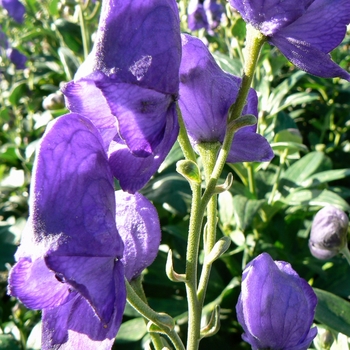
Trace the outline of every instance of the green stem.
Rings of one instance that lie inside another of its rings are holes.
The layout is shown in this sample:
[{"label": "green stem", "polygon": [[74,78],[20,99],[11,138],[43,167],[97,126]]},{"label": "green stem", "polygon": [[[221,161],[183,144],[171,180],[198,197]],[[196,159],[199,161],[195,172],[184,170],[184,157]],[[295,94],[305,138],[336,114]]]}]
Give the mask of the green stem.
[{"label": "green stem", "polygon": [[196,155],[193,149],[188,136],[182,116],[181,110],[180,109],[177,102],[176,106],[178,119],[178,120],[180,128],[178,139],[179,144],[186,159],[190,160],[196,163],[197,159]]},{"label": "green stem", "polygon": [[197,350],[199,345],[200,337],[200,328],[201,312],[197,295],[197,279],[198,257],[202,223],[204,214],[204,208],[200,205],[201,195],[201,185],[199,184],[191,183],[192,193],[192,201],[190,217],[189,231],[186,258],[186,290],[188,301],[188,311],[189,315],[188,326],[187,349],[190,350]]},{"label": "green stem", "polygon": [[152,322],[159,327],[159,329],[167,335],[173,344],[176,350],[186,350],[180,338],[174,329],[173,320],[170,316],[163,314],[162,315],[156,312],[147,305],[140,297],[131,286],[126,278],[125,280],[126,287],[127,293],[127,300],[131,306],[137,310],[140,314],[148,320]]},{"label": "green stem", "polygon": [[82,39],[84,55],[84,59],[86,59],[90,51],[90,42],[88,34],[88,32],[84,15],[82,0],[80,0],[79,3],[78,8],[79,8],[78,12]]},{"label": "green stem", "polygon": [[[215,193],[211,198],[208,204],[207,209],[207,220],[206,229],[204,235],[204,251],[205,257],[209,255],[213,248],[216,242],[217,213],[217,196]],[[219,143],[201,143],[203,144],[198,144],[198,148],[202,161],[204,168],[206,184],[210,181],[210,177],[215,166],[217,155],[220,145]],[[200,278],[197,295],[198,295],[199,305],[201,312],[203,306],[210,275],[212,263],[207,264],[205,258]]]},{"label": "green stem", "polygon": [[256,197],[256,185],[254,175],[254,168],[252,163],[244,163],[247,165],[245,165],[247,169],[248,175],[248,179],[249,189],[250,193],[254,195],[255,199]]},{"label": "green stem", "polygon": [[[130,284],[136,293],[145,304],[148,304],[146,296],[143,289],[141,276],[139,276],[139,277],[131,281]],[[155,350],[162,350],[164,346],[162,342],[161,337],[158,333],[150,332],[150,334],[151,340],[154,346]],[[145,318],[146,325],[148,320],[146,319]]]},{"label": "green stem", "polygon": [[280,156],[280,162],[278,170],[276,174],[276,175],[273,187],[271,193],[269,197],[268,202],[269,205],[273,204],[275,195],[278,188],[280,178],[282,171],[283,166],[285,162],[286,158],[288,154],[288,149],[285,149],[281,155]]}]

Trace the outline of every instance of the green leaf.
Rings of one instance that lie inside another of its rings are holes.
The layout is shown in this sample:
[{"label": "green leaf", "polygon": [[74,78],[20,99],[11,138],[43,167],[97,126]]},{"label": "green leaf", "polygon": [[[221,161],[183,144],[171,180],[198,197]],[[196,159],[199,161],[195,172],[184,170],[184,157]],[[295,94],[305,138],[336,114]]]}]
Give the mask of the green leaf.
[{"label": "green leaf", "polygon": [[314,190],[304,189],[300,189],[302,190],[297,190],[291,193],[285,198],[280,200],[289,205],[296,206],[301,205],[303,206],[307,205],[320,206],[322,207],[328,204],[331,204],[340,208],[345,211],[349,211],[350,207],[344,199],[337,194],[328,190],[320,190],[312,189]]},{"label": "green leaf", "polygon": [[13,87],[10,93],[9,100],[9,101],[13,106],[17,106],[19,102],[22,97],[27,95],[28,91],[28,88],[26,82],[22,82],[20,83],[16,83]]},{"label": "green leaf", "polygon": [[73,79],[73,77],[77,70],[80,65],[80,63],[74,54],[69,48],[61,47],[58,49],[58,53],[63,66],[68,79],[69,80]]},{"label": "green leaf", "polygon": [[254,217],[265,201],[266,200],[252,200],[245,197],[241,195],[237,195],[233,197],[233,206],[234,214],[238,227],[243,231],[253,222]]},{"label": "green leaf", "polygon": [[221,68],[225,71],[237,76],[241,76],[243,68],[242,65],[241,60],[237,58],[231,58],[228,56],[219,52],[215,52],[211,55],[213,55],[216,61]]},{"label": "green leaf", "polygon": [[5,350],[19,350],[21,349],[20,344],[16,341],[12,335],[8,334],[0,334],[0,349]]},{"label": "green leaf", "polygon": [[329,158],[321,152],[310,152],[290,166],[285,172],[282,177],[282,178],[286,180],[290,180],[291,183],[289,187],[296,187],[296,185],[301,185],[303,181],[310,177],[312,175],[321,171],[326,170],[330,170],[331,164]]},{"label": "green leaf", "polygon": [[314,288],[314,292],[316,293],[318,300],[316,311],[315,318],[318,322],[322,323],[331,328],[350,337],[350,303],[339,297],[333,294],[326,291]]},{"label": "green leaf", "polygon": [[122,323],[122,324],[118,332],[116,339],[117,342],[124,343],[137,341],[141,339],[147,332],[147,330],[145,322],[143,318],[139,317],[140,318],[135,318],[126,322]]},{"label": "green leaf", "polygon": [[302,186],[305,187],[317,186],[317,185],[344,178],[348,176],[350,176],[350,168],[346,168],[348,169],[343,169],[331,170],[320,172],[311,176],[301,183]]}]

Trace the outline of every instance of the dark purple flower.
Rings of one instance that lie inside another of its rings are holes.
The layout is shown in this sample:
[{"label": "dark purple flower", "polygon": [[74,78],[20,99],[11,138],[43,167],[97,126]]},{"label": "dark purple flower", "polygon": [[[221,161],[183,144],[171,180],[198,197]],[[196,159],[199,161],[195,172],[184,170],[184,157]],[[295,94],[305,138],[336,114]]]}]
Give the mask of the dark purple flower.
[{"label": "dark purple flower", "polygon": [[347,236],[349,221],[348,216],[341,210],[331,205],[328,205],[316,213],[312,224],[309,242],[309,247],[312,255],[319,259],[329,259],[336,255],[344,248],[347,243]]},{"label": "dark purple flower", "polygon": [[214,29],[220,24],[221,18],[224,12],[224,8],[222,4],[219,3],[215,0],[204,0],[203,5],[206,12],[207,18],[209,25],[209,29]]},{"label": "dark purple flower", "polygon": [[309,284],[296,273],[288,263],[281,261],[274,261],[267,253],[263,253],[250,262],[243,271],[241,292],[236,307],[237,317],[244,330],[243,339],[251,345],[253,350],[262,349],[278,350],[283,349],[306,350],[318,332],[316,327],[310,329],[314,317],[317,300],[316,296]]},{"label": "dark purple flower", "polygon": [[197,0],[190,0],[187,11],[188,13],[188,28],[192,31],[198,30],[203,28],[208,29],[209,27],[207,16],[203,5],[203,1]]},{"label": "dark purple flower", "polygon": [[30,215],[16,257],[17,262],[9,274],[9,293],[18,298],[29,308],[43,310],[43,326],[42,349],[110,349],[120,325],[126,300],[123,265],[121,260],[124,247],[116,227],[116,207],[113,178],[100,134],[89,120],[76,114],[69,114],[55,120],[48,128],[41,142],[34,165],[31,189]]},{"label": "dark purple flower", "polygon": [[190,0],[188,7],[188,26],[191,31],[198,30],[204,28],[210,32],[217,27],[220,23],[221,17],[224,11],[224,9],[222,5],[216,2],[216,0]]},{"label": "dark purple flower", "polygon": [[63,90],[70,110],[83,115],[92,121],[99,130],[104,140],[113,174],[118,179],[123,190],[133,193],[145,185],[163,161],[177,138],[178,127],[175,101],[178,95],[179,79],[178,75],[181,56],[181,48],[178,9],[175,0],[141,0],[126,2],[122,0],[110,0],[103,3],[97,38],[93,49],[88,58],[79,69],[73,81],[67,84]]},{"label": "dark purple flower", "polygon": [[25,8],[23,4],[17,0],[0,0],[0,6],[7,10],[8,13],[16,22],[21,23],[23,22],[25,12],[26,12]]},{"label": "dark purple flower", "polygon": [[311,74],[325,78],[338,77],[350,80],[350,74],[333,62],[329,53],[341,43],[346,33],[346,27],[350,22],[350,2],[346,0],[292,0],[288,1],[272,0],[230,0],[230,4],[241,14],[243,19],[257,29],[268,38],[269,42],[274,45],[294,64],[301,69]]},{"label": "dark purple flower", "polygon": [[136,277],[147,267],[152,263],[157,256],[161,237],[160,225],[157,211],[150,201],[139,193],[131,194],[121,191],[116,191],[116,202],[118,203],[116,213],[116,223],[119,233],[122,238],[124,245],[124,255],[122,261],[124,265],[126,278],[130,280]]},{"label": "dark purple flower", "polygon": [[14,48],[9,48],[6,50],[6,54],[10,61],[15,65],[16,69],[25,69],[25,65],[27,61],[27,57]]},{"label": "dark purple flower", "polygon": [[[211,142],[222,142],[225,135],[229,108],[236,101],[241,79],[225,72],[219,67],[205,45],[197,38],[184,34],[182,38],[183,46],[183,54],[180,69],[180,97],[179,101],[185,125],[191,142],[195,148],[197,143]],[[256,125],[243,127],[236,132],[227,161],[232,163],[247,161],[270,161],[274,156],[270,146],[266,139],[256,132]],[[257,107],[258,99],[255,91],[251,88],[243,114],[251,114],[257,117]]]}]

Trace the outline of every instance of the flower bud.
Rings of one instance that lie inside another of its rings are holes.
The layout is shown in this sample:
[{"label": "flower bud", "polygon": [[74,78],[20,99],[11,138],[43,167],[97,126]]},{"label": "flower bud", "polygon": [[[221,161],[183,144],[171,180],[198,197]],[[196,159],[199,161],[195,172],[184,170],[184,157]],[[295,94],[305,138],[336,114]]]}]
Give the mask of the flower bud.
[{"label": "flower bud", "polygon": [[285,349],[303,350],[308,348],[317,332],[316,328],[310,329],[314,317],[317,300],[316,296],[309,284],[296,273],[288,263],[281,261],[273,261],[269,254],[263,253],[250,262],[243,271],[241,292],[236,306],[237,318],[244,330],[243,339],[251,345],[253,350],[264,349],[276,350]]},{"label": "flower bud", "polygon": [[331,205],[327,205],[316,214],[311,229],[309,243],[309,247],[312,255],[317,258],[325,260],[331,258],[339,253],[345,246],[347,242],[347,232],[349,220],[346,214],[341,210]]}]

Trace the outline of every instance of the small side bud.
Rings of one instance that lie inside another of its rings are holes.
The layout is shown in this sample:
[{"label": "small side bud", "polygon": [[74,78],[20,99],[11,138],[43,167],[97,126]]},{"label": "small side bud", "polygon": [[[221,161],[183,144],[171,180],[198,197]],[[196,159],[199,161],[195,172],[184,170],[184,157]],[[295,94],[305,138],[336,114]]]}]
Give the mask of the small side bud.
[{"label": "small side bud", "polygon": [[241,116],[239,118],[235,119],[228,124],[228,129],[232,130],[237,131],[243,127],[247,126],[251,126],[257,124],[257,117],[253,115],[249,114]]},{"label": "small side bud", "polygon": [[217,194],[223,193],[224,192],[228,190],[229,190],[232,185],[233,181],[233,177],[232,173],[229,173],[224,183],[224,184],[216,186],[214,192]]},{"label": "small side bud", "polygon": [[324,260],[332,258],[340,252],[344,248],[347,243],[347,235],[349,220],[347,215],[341,210],[331,205],[327,205],[316,214],[311,229],[309,244],[310,252],[316,258]]},{"label": "small side bud", "polygon": [[175,272],[173,266],[172,252],[173,251],[169,250],[166,263],[166,273],[169,279],[174,282],[185,282],[186,280],[186,276],[183,274],[179,274]]},{"label": "small side bud", "polygon": [[220,327],[220,306],[216,304],[215,308],[212,313],[208,325],[201,329],[200,334],[201,339],[207,337],[209,337],[215,334],[219,331]]},{"label": "small side bud", "polygon": [[[172,331],[175,327],[175,323],[174,319],[170,316],[164,313],[159,313],[157,319],[158,323],[162,326],[166,327],[168,330]],[[151,321],[149,321],[147,325],[147,328],[148,332],[165,333],[165,331],[157,325]]]},{"label": "small side bud", "polygon": [[225,236],[221,238],[215,243],[215,244],[213,248],[206,258],[206,263],[209,264],[213,263],[216,260],[226,252],[230,245],[231,241],[231,240],[229,237]]},{"label": "small side bud", "polygon": [[190,183],[195,183],[200,184],[201,182],[201,177],[199,169],[196,163],[192,161],[188,160],[181,160],[177,162],[176,171],[186,178]]}]

